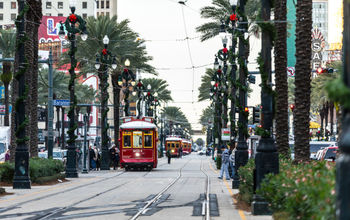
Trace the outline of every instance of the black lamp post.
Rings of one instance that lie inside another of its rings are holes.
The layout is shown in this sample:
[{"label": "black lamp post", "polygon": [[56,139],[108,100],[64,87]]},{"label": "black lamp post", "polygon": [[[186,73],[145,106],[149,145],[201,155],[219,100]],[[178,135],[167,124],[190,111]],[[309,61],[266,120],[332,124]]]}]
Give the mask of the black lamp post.
[{"label": "black lamp post", "polygon": [[[342,134],[340,138],[339,145],[341,156],[337,159],[336,164],[336,206],[337,204],[336,210],[337,220],[345,220],[350,219],[350,191],[349,187],[350,181],[350,177],[349,173],[350,167],[350,109],[348,106],[343,109],[343,113]],[[343,80],[346,87],[350,89],[350,28],[350,23],[349,19],[350,15],[350,1],[344,1],[343,4],[344,16],[343,47],[343,53],[344,69]]]},{"label": "black lamp post", "polygon": [[19,69],[15,78],[18,83],[18,93],[19,97],[15,109],[16,132],[17,144],[15,156],[15,169],[13,183],[13,189],[31,189],[31,183],[28,170],[29,164],[29,156],[28,147],[26,144],[25,121],[26,121],[25,112],[26,107],[25,104],[25,93],[26,95],[25,76],[27,65],[25,59],[25,44],[24,42],[26,37],[25,30],[25,19],[25,0],[19,0],[19,10],[22,14],[19,15],[16,22],[16,25],[18,29],[18,41],[17,39],[18,47],[18,65]]},{"label": "black lamp post", "polygon": [[[279,160],[274,139],[272,135],[273,125],[273,98],[271,78],[271,61],[272,37],[268,30],[262,29],[262,45],[261,56],[263,63],[263,74],[267,74],[267,78],[263,76],[261,77],[267,79],[266,81],[262,81],[261,85],[262,89],[261,91],[262,113],[262,128],[265,130],[261,136],[255,157],[255,165],[254,192],[259,188],[266,174],[271,173],[277,174],[279,171]],[[268,202],[263,198],[256,194],[254,194],[252,206],[252,214],[257,215],[261,215],[270,214],[270,211],[268,207]],[[261,16],[264,21],[268,22],[270,21],[271,5],[271,1],[267,0],[262,0],[262,5]]]},{"label": "black lamp post", "polygon": [[[75,58],[75,54],[77,50],[76,43],[76,34],[80,34],[83,41],[87,40],[87,33],[86,29],[85,22],[81,16],[75,14],[75,4],[71,2],[70,7],[71,11],[71,15],[65,21],[64,25],[68,33],[68,38],[70,42],[70,49],[69,54],[71,61],[71,65],[69,71],[70,75],[70,79],[68,89],[70,92],[70,106],[68,114],[69,120],[69,131],[68,129],[69,140],[67,141],[68,145],[67,158],[66,177],[71,178],[78,177],[77,168],[77,159],[75,142],[76,138],[75,131],[77,127],[77,123],[75,121],[75,115],[76,107],[77,103],[75,93],[75,80],[76,78],[75,69],[77,65],[77,61]],[[65,36],[65,32],[62,24],[59,33],[60,38],[63,39]],[[79,23],[78,28],[75,24]]]},{"label": "black lamp post", "polygon": [[158,98],[158,94],[156,91],[154,94],[154,99],[153,103],[154,109],[154,123],[157,124],[157,117],[158,119],[157,112],[157,108],[160,104]]},{"label": "black lamp post", "polygon": [[101,170],[109,170],[109,159],[108,140],[109,142],[108,133],[109,125],[107,119],[109,109],[108,104],[109,95],[107,90],[109,86],[108,81],[108,67],[111,66],[114,71],[117,67],[116,59],[114,55],[108,50],[109,39],[106,34],[103,39],[104,49],[100,53],[96,55],[96,60],[95,67],[98,72],[98,76],[100,80],[101,98],[101,113],[102,111],[101,120],[101,127],[102,133],[101,137],[102,147],[101,145],[102,153],[102,157]]},{"label": "black lamp post", "polygon": [[135,76],[133,72],[129,69],[130,64],[130,60],[128,59],[126,59],[124,63],[125,67],[123,72],[119,77],[118,81],[118,85],[126,88],[123,90],[124,94],[124,112],[125,116],[129,116],[129,99],[128,101],[130,91],[130,87],[134,87],[136,83],[135,80]]},{"label": "black lamp post", "polygon": [[[236,31],[239,35],[239,51],[238,58],[240,66],[239,71],[239,82],[240,86],[238,90],[239,92],[238,104],[239,108],[238,133],[238,138],[237,149],[235,155],[235,168],[236,170],[234,178],[233,177],[232,188],[238,189],[239,185],[239,179],[238,172],[239,167],[246,165],[248,161],[248,146],[246,140],[248,132],[247,129],[247,124],[249,111],[246,111],[246,101],[247,93],[246,95],[247,81],[247,59],[246,54],[247,46],[245,42],[247,39],[246,35],[248,27],[247,20],[246,16],[241,16],[238,17],[240,22]],[[245,12],[245,8],[246,0],[239,0],[238,11],[243,15]],[[235,8],[234,6],[231,8]]]},{"label": "black lamp post", "polygon": [[141,79],[139,79],[138,83],[137,83],[135,88],[134,86],[134,91],[132,93],[133,96],[136,96],[136,94],[138,98],[137,107],[137,118],[140,118],[142,114],[141,109],[141,105],[143,98],[143,94],[144,86],[141,81]]}]

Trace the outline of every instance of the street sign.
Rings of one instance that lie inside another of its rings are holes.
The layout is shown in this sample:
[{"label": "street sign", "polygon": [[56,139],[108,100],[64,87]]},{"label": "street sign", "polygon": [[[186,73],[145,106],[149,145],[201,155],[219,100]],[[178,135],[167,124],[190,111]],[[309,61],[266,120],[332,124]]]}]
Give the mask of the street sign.
[{"label": "street sign", "polygon": [[222,128],[221,133],[221,139],[224,141],[229,141],[230,139],[230,128]]},{"label": "street sign", "polygon": [[[5,105],[0,105],[0,115],[4,115],[5,113]],[[11,113],[12,109],[12,105],[10,105],[9,108],[9,113]]]},{"label": "street sign", "polygon": [[70,100],[53,100],[53,105],[56,106],[70,106]]},{"label": "street sign", "polygon": [[287,67],[287,73],[288,77],[294,77],[295,75],[295,67]]}]

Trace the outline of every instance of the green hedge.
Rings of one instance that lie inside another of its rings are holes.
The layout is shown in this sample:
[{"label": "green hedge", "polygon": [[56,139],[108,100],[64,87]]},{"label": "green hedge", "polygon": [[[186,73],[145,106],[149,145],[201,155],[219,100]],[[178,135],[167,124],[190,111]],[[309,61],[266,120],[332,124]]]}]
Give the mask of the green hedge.
[{"label": "green hedge", "polygon": [[246,165],[245,166],[241,166],[238,170],[239,180],[240,178],[239,189],[239,195],[240,199],[248,204],[251,204],[253,196],[253,184],[254,186],[253,177],[253,172],[255,165],[254,159],[250,159]]},{"label": "green hedge", "polygon": [[288,216],[288,219],[302,219],[300,220],[317,219],[328,220],[336,219],[335,212],[335,163],[319,162],[304,163],[294,166],[290,160],[280,160],[280,173],[277,175],[268,175],[257,192],[267,199],[273,212],[283,216]]},{"label": "green hedge", "polygon": [[[293,219],[309,220],[310,219],[330,220],[335,219],[335,164],[327,162],[315,161],[308,163],[294,165],[290,159],[286,159],[280,158],[280,173],[276,175],[271,174],[267,175],[260,188],[257,193],[262,196],[270,203],[270,207],[274,214],[274,219],[280,220]],[[250,159],[245,167],[240,167],[238,172],[240,180],[239,191],[239,199],[251,205],[253,194],[253,170],[255,166],[254,160]]]},{"label": "green hedge", "polygon": [[[50,159],[38,158],[31,158],[29,162],[29,172],[31,180],[34,183],[42,183],[42,180],[40,178],[44,177],[48,177],[57,176],[57,174],[59,174],[64,171],[64,166],[62,161]],[[10,183],[12,183],[13,178],[14,174],[14,163],[2,163],[4,164],[0,164],[0,181]]]}]

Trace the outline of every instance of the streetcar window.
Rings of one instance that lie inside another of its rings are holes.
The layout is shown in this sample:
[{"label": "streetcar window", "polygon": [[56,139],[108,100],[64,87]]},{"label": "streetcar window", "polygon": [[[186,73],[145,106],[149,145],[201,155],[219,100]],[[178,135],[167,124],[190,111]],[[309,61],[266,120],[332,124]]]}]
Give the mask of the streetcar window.
[{"label": "streetcar window", "polygon": [[152,147],[153,146],[152,143],[152,135],[150,134],[146,134],[144,137],[144,146],[147,147]]},{"label": "streetcar window", "polygon": [[131,147],[131,135],[124,135],[123,138],[123,146],[126,147]]},{"label": "streetcar window", "polygon": [[179,144],[176,144],[176,148],[179,148]]},{"label": "streetcar window", "polygon": [[133,147],[136,148],[141,148],[142,146],[142,132],[140,131],[134,131],[133,134]]},{"label": "streetcar window", "polygon": [[173,142],[171,146],[173,149],[175,146],[175,144]]},{"label": "streetcar window", "polygon": [[170,144],[168,142],[167,147],[170,148]]}]

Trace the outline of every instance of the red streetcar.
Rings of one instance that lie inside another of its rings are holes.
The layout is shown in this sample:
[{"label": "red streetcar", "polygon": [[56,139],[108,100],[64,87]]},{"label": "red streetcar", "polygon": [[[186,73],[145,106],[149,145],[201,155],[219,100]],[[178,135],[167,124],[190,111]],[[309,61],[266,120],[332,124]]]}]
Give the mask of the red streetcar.
[{"label": "red streetcar", "polygon": [[179,153],[180,146],[182,146],[182,139],[180,137],[174,136],[170,136],[166,138],[166,142],[165,147],[166,145],[166,152],[169,148],[172,157],[178,157],[180,156]]},{"label": "red streetcar", "polygon": [[191,150],[190,149],[190,141],[189,141],[185,139],[184,138],[182,142],[183,146],[183,154],[185,155],[190,154]]},{"label": "red streetcar", "polygon": [[123,123],[120,127],[120,158],[121,166],[127,170],[131,168],[146,168],[150,170],[157,167],[158,158],[158,154],[157,145],[158,138],[157,126],[153,123],[153,119],[145,117],[141,119],[131,118],[133,117],[127,117],[129,118],[124,118]]}]

